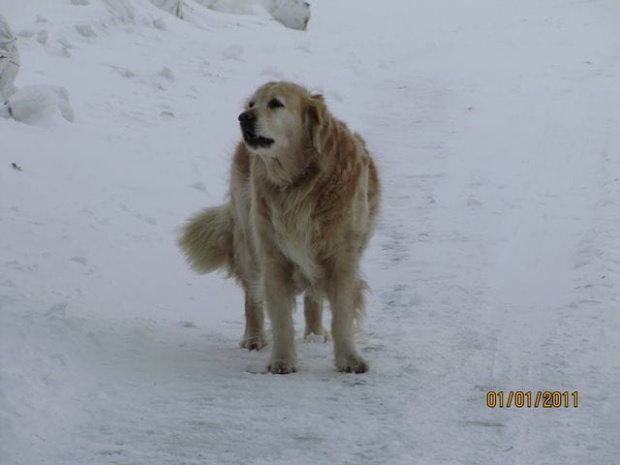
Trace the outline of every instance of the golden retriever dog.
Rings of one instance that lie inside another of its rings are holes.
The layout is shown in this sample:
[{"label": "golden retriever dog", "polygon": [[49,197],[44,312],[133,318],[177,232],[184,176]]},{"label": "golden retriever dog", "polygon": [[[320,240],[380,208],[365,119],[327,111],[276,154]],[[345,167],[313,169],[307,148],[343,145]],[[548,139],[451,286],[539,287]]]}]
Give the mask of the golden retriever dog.
[{"label": "golden retriever dog", "polygon": [[335,364],[339,371],[361,373],[368,371],[368,365],[355,348],[354,322],[363,315],[365,283],[360,277],[360,260],[374,229],[379,204],[380,188],[377,170],[361,136],[350,131],[346,125],[331,115],[321,95],[313,95],[301,86],[286,82],[270,82],[260,87],[247,102],[239,118],[242,139],[233,155],[228,203],[202,211],[188,221],[178,242],[192,268],[201,274],[224,268],[245,290],[246,330],[241,346],[256,351],[266,345],[263,305],[266,305],[272,326],[273,346],[267,369],[270,373],[285,374],[297,371],[297,361],[293,315],[297,294],[304,292],[305,335],[329,336],[322,323],[323,298],[328,298],[332,313],[331,336],[334,344]]}]

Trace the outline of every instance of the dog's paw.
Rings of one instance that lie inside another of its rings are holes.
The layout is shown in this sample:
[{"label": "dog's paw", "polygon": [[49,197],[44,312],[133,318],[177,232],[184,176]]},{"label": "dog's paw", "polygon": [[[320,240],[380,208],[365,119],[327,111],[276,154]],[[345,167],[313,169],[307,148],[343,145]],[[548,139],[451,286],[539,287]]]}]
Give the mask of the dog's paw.
[{"label": "dog's paw", "polygon": [[337,357],[335,362],[337,370],[341,372],[352,373],[364,373],[369,370],[369,366],[367,362],[360,356],[355,354],[344,357]]},{"label": "dog's paw", "polygon": [[258,351],[267,345],[266,335],[262,334],[250,336],[244,338],[240,343],[240,347],[245,348],[251,351],[254,350]]},{"label": "dog's paw", "polygon": [[270,373],[275,374],[288,374],[293,373],[297,371],[296,365],[294,361],[289,359],[281,359],[277,360],[271,360],[267,366],[267,369]]}]

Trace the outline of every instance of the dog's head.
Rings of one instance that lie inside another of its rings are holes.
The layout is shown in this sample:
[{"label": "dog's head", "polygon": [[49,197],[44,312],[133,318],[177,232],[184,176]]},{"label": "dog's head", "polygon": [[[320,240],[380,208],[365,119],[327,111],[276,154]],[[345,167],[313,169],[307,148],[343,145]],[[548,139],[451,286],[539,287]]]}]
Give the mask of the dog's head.
[{"label": "dog's head", "polygon": [[310,94],[307,90],[296,84],[285,82],[270,82],[260,87],[246,102],[245,109],[238,117],[244,142],[247,148],[252,152],[262,156],[275,157],[304,148],[318,149],[319,137],[319,128],[326,110],[322,96]]}]

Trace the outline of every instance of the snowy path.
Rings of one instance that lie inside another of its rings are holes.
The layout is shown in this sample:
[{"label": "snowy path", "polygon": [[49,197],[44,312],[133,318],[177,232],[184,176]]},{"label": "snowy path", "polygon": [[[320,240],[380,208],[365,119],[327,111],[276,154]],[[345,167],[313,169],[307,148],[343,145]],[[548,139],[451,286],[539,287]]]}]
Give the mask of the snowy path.
[{"label": "snowy path", "polygon": [[[620,36],[616,33],[620,10],[613,0],[576,3],[528,0],[508,6],[482,0],[461,7],[447,1],[395,1],[391,10],[367,1],[314,1],[310,31],[298,34],[261,19],[197,12],[192,25],[164,16],[168,30],[146,26],[162,15],[141,0],[127,10],[125,1],[92,1],[90,6],[50,7],[45,0],[31,0],[4,13],[20,35],[23,85],[46,79],[69,90],[77,122],[40,129],[0,120],[0,459],[2,465],[108,464],[511,464],[620,464],[620,304],[617,297],[620,274]],[[243,97],[261,81],[282,78],[297,80],[323,90],[332,109],[366,137],[379,163],[384,186],[384,215],[364,265],[372,289],[362,351],[372,364],[368,375],[343,375],[333,371],[330,344],[300,343],[301,371],[291,376],[263,375],[268,352],[249,353],[236,347],[243,329],[240,291],[220,276],[193,277],[174,246],[175,230],[192,211],[223,198],[229,153],[237,138],[235,117]],[[579,409],[488,409],[485,402],[488,390],[580,391]],[[76,22],[92,23],[98,37],[84,39],[73,29]],[[71,42],[71,59],[62,55],[58,39]],[[47,45],[36,41],[41,28],[50,32]],[[24,167],[20,173],[9,168],[13,161]]]}]

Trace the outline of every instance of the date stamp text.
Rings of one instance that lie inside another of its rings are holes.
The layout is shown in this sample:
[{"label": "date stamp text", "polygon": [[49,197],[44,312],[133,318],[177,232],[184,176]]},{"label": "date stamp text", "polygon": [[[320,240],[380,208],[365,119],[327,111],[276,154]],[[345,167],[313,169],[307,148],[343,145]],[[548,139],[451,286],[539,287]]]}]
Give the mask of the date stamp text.
[{"label": "date stamp text", "polygon": [[557,408],[579,408],[579,395],[578,391],[569,392],[567,391],[538,391],[534,392],[530,391],[488,391],[486,397],[487,407],[492,408]]}]

